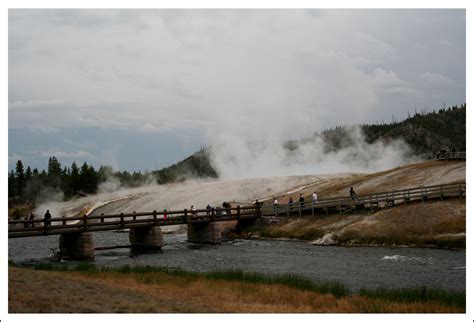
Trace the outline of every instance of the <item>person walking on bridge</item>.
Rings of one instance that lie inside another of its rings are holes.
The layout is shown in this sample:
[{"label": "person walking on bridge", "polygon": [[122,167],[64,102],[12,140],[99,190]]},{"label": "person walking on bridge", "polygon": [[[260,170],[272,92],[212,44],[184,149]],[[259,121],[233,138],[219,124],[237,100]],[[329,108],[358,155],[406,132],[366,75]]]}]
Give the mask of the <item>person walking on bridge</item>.
[{"label": "person walking on bridge", "polygon": [[48,209],[44,216],[44,226],[51,226],[51,219],[52,217],[49,211],[49,209]]},{"label": "person walking on bridge", "polygon": [[314,205],[317,203],[318,199],[317,193],[314,191],[312,195],[313,206]]},{"label": "person walking on bridge", "polygon": [[304,208],[304,198],[303,194],[300,194],[299,197],[299,203],[301,208]]},{"label": "person walking on bridge", "polygon": [[293,201],[292,197],[290,197],[288,203],[288,209],[291,210],[293,205]]},{"label": "person walking on bridge", "polygon": [[34,228],[35,223],[34,222],[34,214],[32,213],[31,212],[28,218],[28,226]]},{"label": "person walking on bridge", "polygon": [[357,199],[357,195],[354,190],[352,186],[350,189],[350,196],[353,201],[355,201]]},{"label": "person walking on bridge", "polygon": [[277,214],[278,214],[278,200],[275,196],[273,199],[273,203],[274,213]]}]

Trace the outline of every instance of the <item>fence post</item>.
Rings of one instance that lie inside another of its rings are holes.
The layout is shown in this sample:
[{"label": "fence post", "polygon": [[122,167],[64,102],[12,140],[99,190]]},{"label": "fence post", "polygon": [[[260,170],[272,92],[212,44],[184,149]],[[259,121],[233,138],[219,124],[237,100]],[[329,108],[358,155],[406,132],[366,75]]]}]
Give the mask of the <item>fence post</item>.
[{"label": "fence post", "polygon": [[157,223],[157,211],[155,210],[153,210],[153,225],[156,225]]},{"label": "fence post", "polygon": [[87,229],[87,217],[85,214],[83,217],[83,230],[86,231]]},{"label": "fence post", "polygon": [[238,205],[237,208],[237,219],[241,218],[240,217],[241,212],[240,205]]},{"label": "fence post", "polygon": [[104,213],[101,213],[101,223],[104,223]]},{"label": "fence post", "polygon": [[122,230],[124,227],[124,214],[123,211],[120,215],[120,226]]},{"label": "fence post", "polygon": [[136,219],[136,214],[135,216],[136,212],[137,211],[133,211],[133,215],[134,213],[133,217],[133,221],[137,220]]},{"label": "fence post", "polygon": [[48,218],[47,220],[45,217],[43,226],[44,230],[44,235],[47,236],[48,234],[48,227],[49,223]]},{"label": "fence post", "polygon": [[66,218],[65,220],[63,216],[62,224],[65,226],[66,224]]}]

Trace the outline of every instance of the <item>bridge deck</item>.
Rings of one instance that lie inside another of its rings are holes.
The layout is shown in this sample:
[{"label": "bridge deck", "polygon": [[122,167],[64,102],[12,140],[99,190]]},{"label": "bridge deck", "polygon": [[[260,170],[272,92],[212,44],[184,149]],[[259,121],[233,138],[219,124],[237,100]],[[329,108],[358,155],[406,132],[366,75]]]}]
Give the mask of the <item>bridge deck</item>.
[{"label": "bridge deck", "polygon": [[240,207],[218,210],[199,209],[192,212],[186,209],[181,211],[159,212],[108,214],[101,214],[79,217],[52,218],[49,225],[44,225],[45,221],[41,219],[31,221],[19,220],[9,221],[8,237],[12,238],[99,231],[115,230],[139,227],[177,225],[192,223],[196,224],[223,221],[253,219],[262,216],[272,216],[286,214],[287,216],[311,212],[314,216],[316,211],[336,211],[342,212],[356,211],[358,207],[371,208],[383,205],[393,205],[415,201],[424,201],[430,199],[440,199],[457,197],[461,198],[465,197],[466,189],[466,182],[460,183],[422,187],[363,195],[353,199],[349,197],[339,197],[322,199],[315,203],[311,202],[301,203],[297,202],[291,205],[266,205],[259,207]]},{"label": "bridge deck", "polygon": [[436,154],[436,159],[439,160],[449,160],[447,161],[456,160],[466,160],[466,152],[444,152],[446,153],[442,153]]}]

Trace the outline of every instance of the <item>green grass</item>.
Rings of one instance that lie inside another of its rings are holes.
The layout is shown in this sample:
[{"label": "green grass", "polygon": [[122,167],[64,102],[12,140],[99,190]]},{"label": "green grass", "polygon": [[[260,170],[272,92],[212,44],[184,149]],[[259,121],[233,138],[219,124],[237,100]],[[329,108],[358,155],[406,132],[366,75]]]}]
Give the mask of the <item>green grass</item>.
[{"label": "green grass", "polygon": [[148,284],[158,284],[162,282],[161,277],[150,273],[161,273],[182,278],[187,282],[203,278],[210,280],[236,281],[259,284],[274,284],[283,285],[301,290],[316,292],[322,294],[331,294],[338,298],[350,295],[358,295],[369,298],[376,299],[383,299],[396,302],[408,303],[428,301],[434,301],[452,306],[460,307],[465,309],[466,305],[466,296],[465,291],[450,291],[439,289],[434,289],[425,287],[394,289],[381,288],[373,289],[361,289],[355,292],[351,292],[347,287],[336,281],[329,281],[315,282],[307,278],[292,274],[267,275],[254,272],[247,272],[240,270],[225,270],[205,272],[193,272],[184,270],[177,268],[169,268],[145,266],[131,266],[127,265],[115,268],[111,267],[98,268],[92,263],[81,263],[75,266],[44,264],[38,264],[32,267],[38,270],[63,271],[78,271],[93,274],[104,272],[114,272],[122,274],[134,274],[142,282]]},{"label": "green grass", "polygon": [[358,294],[369,298],[380,299],[384,299],[399,302],[407,303],[423,301],[436,301],[445,304],[462,308],[466,308],[466,296],[465,292],[457,291],[449,291],[438,289],[433,289],[425,287],[419,287],[415,288],[387,289],[384,288],[370,289],[363,289],[359,290]]}]

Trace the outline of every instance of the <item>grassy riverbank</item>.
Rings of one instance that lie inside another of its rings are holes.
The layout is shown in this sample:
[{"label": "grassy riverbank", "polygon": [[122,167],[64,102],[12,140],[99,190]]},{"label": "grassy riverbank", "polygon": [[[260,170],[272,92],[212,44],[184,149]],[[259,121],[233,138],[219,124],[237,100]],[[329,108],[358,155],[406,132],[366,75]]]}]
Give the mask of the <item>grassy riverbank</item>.
[{"label": "grassy riverbank", "polygon": [[406,245],[413,246],[464,249],[466,244],[465,228],[466,224],[466,205],[464,199],[451,199],[440,201],[421,202],[384,208],[373,214],[368,213],[348,214],[317,214],[313,217],[309,216],[298,218],[287,219],[283,215],[279,224],[269,225],[253,230],[252,233],[269,238],[283,238],[296,239],[319,242],[320,244],[351,245]]},{"label": "grassy riverbank", "polygon": [[129,267],[97,269],[94,265],[83,264],[74,268],[46,265],[31,268],[9,267],[9,313],[32,312],[95,312],[110,313],[119,312],[142,313],[149,312],[159,313],[170,312],[181,313],[190,312],[199,313],[222,312],[267,312],[282,313],[311,312],[316,313],[339,312],[383,312],[387,313],[396,312],[465,312],[465,292],[452,292],[424,288],[408,289],[386,289],[351,291],[343,285],[337,282],[316,283],[308,279],[294,275],[281,275],[273,276],[237,271],[222,271],[203,273],[148,267]]}]

